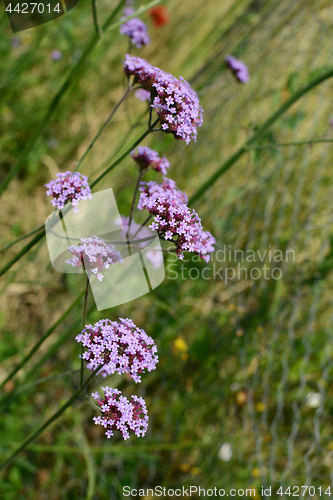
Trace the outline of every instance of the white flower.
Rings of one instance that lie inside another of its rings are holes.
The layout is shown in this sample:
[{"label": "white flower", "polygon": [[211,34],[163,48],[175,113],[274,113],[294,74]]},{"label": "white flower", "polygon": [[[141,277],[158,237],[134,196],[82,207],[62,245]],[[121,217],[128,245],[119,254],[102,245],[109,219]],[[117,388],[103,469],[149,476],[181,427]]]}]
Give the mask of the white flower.
[{"label": "white flower", "polygon": [[307,395],[306,400],[306,405],[311,408],[317,408],[321,404],[323,400],[323,396],[319,393],[313,392],[311,392]]},{"label": "white flower", "polygon": [[223,443],[220,448],[217,455],[219,459],[225,462],[229,462],[232,457],[233,451],[232,453],[232,448],[230,443]]}]

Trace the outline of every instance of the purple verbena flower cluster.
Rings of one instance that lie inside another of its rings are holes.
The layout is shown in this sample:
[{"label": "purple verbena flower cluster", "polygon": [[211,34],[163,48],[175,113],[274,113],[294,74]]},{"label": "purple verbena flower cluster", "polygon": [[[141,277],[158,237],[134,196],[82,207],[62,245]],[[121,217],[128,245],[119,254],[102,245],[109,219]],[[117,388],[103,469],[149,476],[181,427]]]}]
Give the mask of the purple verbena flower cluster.
[{"label": "purple verbena flower cluster", "polygon": [[151,94],[151,106],[155,108],[160,120],[162,130],[168,133],[172,133],[176,139],[185,140],[187,145],[191,139],[197,140],[197,127],[202,125],[203,117],[203,110],[199,103],[197,95],[186,80],[181,77],[178,79],[156,67],[154,67],[142,58],[131,56],[127,54],[124,63],[124,73],[129,76],[134,75],[134,82],[139,84]]},{"label": "purple verbena flower cluster", "polygon": [[130,155],[135,162],[139,165],[141,169],[146,169],[150,167],[156,171],[166,175],[170,164],[166,157],[161,158],[156,151],[153,150],[148,147],[143,147],[139,146],[139,147],[132,151]]},{"label": "purple verbena flower cluster", "polygon": [[148,416],[145,401],[140,397],[133,395],[131,396],[132,400],[130,401],[126,397],[122,395],[121,391],[106,386],[102,388],[105,394],[103,400],[97,391],[91,395],[101,407],[102,416],[92,417],[96,425],[102,425],[106,430],[105,434],[109,439],[113,435],[113,431],[117,428],[122,434],[125,441],[130,437],[129,430],[133,431],[137,437],[144,436],[147,430],[149,417]]},{"label": "purple verbena flower cluster", "polygon": [[78,212],[78,204],[80,200],[92,199],[91,192],[87,177],[77,172],[66,171],[66,172],[57,173],[56,180],[52,180],[44,186],[47,187],[46,196],[52,196],[51,204],[60,210],[64,208],[66,202],[72,202],[73,212]]},{"label": "purple verbena flower cluster", "polygon": [[103,280],[102,270],[110,268],[110,265],[116,262],[123,261],[121,254],[112,244],[108,244],[105,240],[95,236],[88,238],[81,238],[79,244],[69,246],[68,249],[73,255],[72,259],[66,260],[66,263],[75,267],[84,266],[87,271],[91,271],[96,276],[99,281]]},{"label": "purple verbena flower cluster", "polygon": [[233,56],[232,55],[228,55],[225,59],[228,66],[233,72],[238,81],[242,83],[248,83],[250,79],[248,70],[247,66],[243,63],[243,61],[237,59]]},{"label": "purple verbena flower cluster", "polygon": [[[148,45],[150,41],[146,24],[137,17],[133,17],[121,25],[120,29],[120,33],[129,37],[133,45],[135,45],[138,49],[145,45]],[[131,7],[127,7],[123,11],[125,18],[134,14],[135,10]]]},{"label": "purple verbena flower cluster", "polygon": [[153,222],[149,227],[156,231],[166,240],[170,240],[175,244],[178,257],[183,260],[183,251],[195,252],[207,262],[210,260],[210,253],[214,251],[215,238],[208,231],[203,230],[199,216],[194,210],[190,210],[187,205],[187,198],[186,194],[179,190],[171,179],[164,178],[163,183],[159,184],[153,181],[141,183],[140,190],[141,192],[137,208],[140,210],[146,209],[155,216]]},{"label": "purple verbena flower cluster", "polygon": [[119,321],[112,321],[108,319],[101,320],[93,325],[86,325],[82,332],[75,339],[88,349],[83,353],[83,357],[88,363],[86,367],[92,371],[101,366],[100,373],[104,376],[111,375],[116,372],[120,374],[128,372],[136,383],[141,382],[141,377],[138,373],[143,373],[147,369],[149,372],[155,369],[158,361],[157,349],[152,338],[148,336],[144,330],[140,329],[129,319],[119,318]]}]

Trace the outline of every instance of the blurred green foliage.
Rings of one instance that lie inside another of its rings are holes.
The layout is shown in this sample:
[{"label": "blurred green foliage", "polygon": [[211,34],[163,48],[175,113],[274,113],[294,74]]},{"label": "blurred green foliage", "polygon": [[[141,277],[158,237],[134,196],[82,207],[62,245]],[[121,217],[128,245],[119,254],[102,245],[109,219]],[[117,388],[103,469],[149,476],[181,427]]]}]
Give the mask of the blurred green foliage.
[{"label": "blurred green foliage", "polygon": [[[145,375],[140,387],[117,376],[109,382],[129,394],[135,393],[146,398],[150,419],[149,434],[143,439],[132,438],[124,444],[118,436],[109,441],[91,420],[95,413],[82,398],[33,444],[0,477],[0,500],[110,499],[123,498],[122,487],[176,487],[196,485],[207,488],[256,488],[259,499],[262,485],[310,485],[326,487],[331,485],[333,460],[332,345],[332,145],[327,143],[249,150],[195,205],[205,227],[217,237],[217,248],[261,252],[294,250],[297,260],[241,262],[234,259],[203,264],[194,260],[176,264],[168,257],[165,281],[151,294],[99,314],[90,300],[89,322],[105,317],[129,317],[157,341],[160,359],[157,371]],[[197,143],[187,145],[164,134],[155,134],[144,141],[171,161],[170,176],[190,196],[298,87],[333,66],[331,33],[333,8],[329,0],[275,0],[175,1],[164,2],[170,17],[170,24],[154,29],[148,14],[141,16],[150,28],[151,45],[133,52],[174,75],[186,77],[198,92],[205,112]],[[43,185],[59,171],[73,168],[123,93],[122,61],[129,41],[114,32],[104,35],[60,103],[22,169],[1,198],[1,246],[42,224],[51,210]],[[51,101],[94,33],[89,3],[81,4],[60,19],[17,35],[22,44],[14,48],[7,17],[1,19],[0,48],[0,174],[2,179],[16,160]],[[51,268],[44,240],[7,272],[1,283],[0,309],[2,378],[60,316],[84,286],[84,276],[58,274]],[[0,445],[1,459],[60,406],[77,389],[78,375],[67,372],[79,369],[79,347],[74,339],[81,326],[81,311],[79,306],[64,321],[12,384],[5,386],[5,407],[1,414]],[[305,96],[267,132],[260,145],[333,137],[329,123],[333,83],[330,79]],[[145,106],[132,96],[103,134],[79,169],[93,180],[146,129]],[[105,178],[100,188],[113,186],[121,212],[127,215],[137,173],[130,157]],[[225,68],[224,57],[230,53],[242,58],[250,69],[251,82],[240,86]],[[229,281],[212,276],[221,268],[238,269],[239,262],[249,273]],[[102,23],[116,4],[103,1],[97,3],[99,19]],[[264,279],[262,265],[281,269],[282,279]],[[217,457],[223,443],[230,443],[233,454],[228,462]],[[21,248],[22,242],[1,255],[4,263]],[[50,57],[53,49],[61,50],[64,58],[55,62]],[[259,280],[249,276],[252,268],[261,270]],[[320,405],[311,407],[312,394],[319,395]]]}]

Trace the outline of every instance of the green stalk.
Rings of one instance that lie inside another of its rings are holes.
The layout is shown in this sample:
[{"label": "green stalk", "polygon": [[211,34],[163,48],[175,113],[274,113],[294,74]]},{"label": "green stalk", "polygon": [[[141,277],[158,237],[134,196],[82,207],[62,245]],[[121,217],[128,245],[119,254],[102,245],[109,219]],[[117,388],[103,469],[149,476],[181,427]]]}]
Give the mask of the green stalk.
[{"label": "green stalk", "polygon": [[0,277],[6,273],[8,269],[10,269],[12,266],[14,264],[23,256],[36,244],[45,236],[45,227],[41,232],[36,235],[26,246],[22,248],[20,252],[13,257],[1,270],[0,268]]},{"label": "green stalk", "polygon": [[318,85],[333,76],[333,68],[327,72],[311,81],[306,85],[292,95],[290,99],[283,104],[274,114],[270,116],[253,136],[249,139],[219,168],[214,172],[211,176],[193,195],[188,202],[192,203],[201,197],[207,190],[213,186],[217,179],[218,179],[235,164],[238,159],[247,151],[249,146],[254,143],[263,136],[273,123],[275,123],[281,116],[284,113],[297,101],[304,95]]},{"label": "green stalk", "polygon": [[[83,326],[82,328],[84,329],[86,325],[87,309],[88,298],[89,292],[89,279],[87,274],[86,283],[85,296],[84,300],[83,315]],[[84,362],[83,355],[84,347],[82,342],[81,347],[81,354],[80,375],[80,386],[82,385],[84,376]]]},{"label": "green stalk", "polygon": [[[75,320],[71,327],[66,330],[63,334],[59,335],[55,341],[50,347],[40,358],[37,363],[33,365],[25,375],[25,380],[30,380],[40,371],[46,360],[56,352],[60,346],[64,344],[70,336],[76,335],[78,322]],[[13,391],[12,391],[5,397],[1,401],[1,407],[3,412],[6,412],[13,401],[17,401],[19,397],[22,392],[23,385],[16,385]],[[94,310],[95,306],[91,306],[88,311],[88,316]],[[31,382],[33,384],[35,380]],[[80,372],[80,369],[77,371]]]},{"label": "green stalk", "polygon": [[[19,171],[27,157],[33,149],[38,139],[52,116],[64,94],[75,80],[84,64],[87,58],[95,47],[102,37],[96,34],[95,34],[90,41],[76,65],[73,68],[65,81],[47,109],[46,113],[39,123],[34,133],[28,142],[22,153],[19,157],[16,163],[10,170],[4,181],[0,186],[0,197],[11,181]],[[121,0],[116,8],[115,8],[102,27],[103,33],[112,31],[128,20],[139,15],[162,1],[163,0],[154,0],[143,7],[142,7],[132,15],[125,18],[111,25],[112,21],[118,14],[125,3],[125,0]]]},{"label": "green stalk", "polygon": [[3,388],[6,383],[15,376],[20,369],[25,365],[45,341],[62,322],[79,302],[83,296],[85,292],[82,292],[62,315],[45,333],[37,343],[33,347],[27,355],[12,371],[0,385],[0,389]]},{"label": "green stalk", "polygon": [[38,36],[34,45],[30,49],[30,50],[23,53],[15,62],[13,69],[4,83],[0,88],[1,94],[2,104],[7,103],[12,94],[16,89],[16,85],[20,82],[20,77],[28,67],[31,62],[35,59],[40,45],[47,33],[47,29],[43,27]]},{"label": "green stalk", "polygon": [[[299,99],[309,91],[319,84],[333,76],[333,69],[314,79],[298,91],[271,116],[250,139],[223,164],[194,194],[190,199],[188,203],[192,203],[201,197],[216,181],[222,175],[233,166],[240,157],[247,151],[249,146],[257,141],[282,114],[286,111]],[[91,188],[95,186],[129,154],[149,133],[151,129],[147,129],[145,133],[124,153],[114,162],[91,184]],[[45,234],[45,231],[39,235],[27,245],[8,263],[0,271],[0,277],[21,257],[31,249]],[[157,124],[157,119],[152,126],[153,128]]]},{"label": "green stalk", "polygon": [[[129,155],[131,151],[136,148],[144,138],[150,133],[150,129],[147,129],[141,137],[137,140],[114,162],[91,184],[91,188],[97,185],[104,177],[106,175],[118,165],[125,157]],[[37,234],[33,240],[32,240],[15,256],[0,270],[0,277],[3,275],[22,257],[42,238],[45,236],[45,227],[41,233]],[[151,125],[154,126],[158,121],[158,119]],[[10,246],[15,243],[11,242]]]},{"label": "green stalk", "polygon": [[101,36],[102,34],[99,28],[98,23],[97,15],[96,2],[95,0],[92,0],[92,12],[94,25],[96,33],[97,36]]},{"label": "green stalk", "polygon": [[0,253],[2,253],[9,249],[12,246],[22,240],[30,236],[43,229],[44,228],[44,224],[27,233],[17,238],[3,247],[4,248],[0,249]]},{"label": "green stalk", "polygon": [[74,171],[75,172],[77,171],[87,155],[90,151],[106,127],[110,122],[118,109],[122,103],[126,98],[131,91],[132,89],[128,87],[124,94],[120,100],[113,109],[111,113],[107,119],[104,123],[101,128],[92,141],[83,155],[80,159]]},{"label": "green stalk", "polygon": [[101,368],[100,365],[92,372],[86,380],[80,387],[62,407],[54,414],[40,427],[29,436],[7,459],[0,467],[0,470],[3,470],[20,452],[24,450],[29,443],[30,443],[37,437],[50,425],[62,415],[65,411],[68,408],[77,400],[84,388],[88,386],[89,383]]},{"label": "green stalk", "polygon": [[[91,183],[91,188],[92,188],[98,184],[104,177],[106,175],[118,165],[125,158],[130,154],[132,150],[136,148],[142,141],[151,131],[151,130],[152,129],[148,128],[147,129],[136,142],[129,147],[116,161],[111,164],[111,166],[106,169],[96,180]],[[158,117],[152,125],[152,128],[158,123],[159,119]]]},{"label": "green stalk", "polygon": [[284,143],[271,143],[260,145],[255,145],[249,146],[245,149],[251,150],[255,150],[274,149],[281,147],[298,146],[305,145],[309,145],[321,143],[332,143],[333,139],[325,138],[321,139],[312,139],[292,142]]}]

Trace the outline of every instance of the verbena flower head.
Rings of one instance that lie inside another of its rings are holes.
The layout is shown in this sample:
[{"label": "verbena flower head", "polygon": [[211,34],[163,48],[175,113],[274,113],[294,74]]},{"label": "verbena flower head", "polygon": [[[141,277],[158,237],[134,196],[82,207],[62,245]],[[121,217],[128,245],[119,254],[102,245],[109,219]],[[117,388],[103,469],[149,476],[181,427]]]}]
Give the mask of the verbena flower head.
[{"label": "verbena flower head", "polygon": [[88,238],[81,238],[79,244],[71,245],[67,248],[73,255],[72,259],[66,260],[66,263],[75,267],[84,266],[87,271],[91,271],[96,276],[99,281],[103,281],[103,275],[102,273],[103,269],[107,269],[116,262],[123,262],[121,254],[112,244],[108,244],[105,240],[95,236]]},{"label": "verbena flower head", "polygon": [[210,260],[210,253],[214,251],[215,240],[209,232],[203,230],[200,218],[194,210],[190,210],[187,206],[187,198],[186,194],[179,190],[172,180],[165,178],[161,185],[153,181],[145,183],[141,183],[140,190],[141,192],[138,204],[138,210],[146,209],[155,216],[153,222],[149,227],[156,231],[166,240],[170,240],[175,244],[178,257],[183,260],[183,251],[195,252],[207,262]]},{"label": "verbena flower head", "polygon": [[148,147],[142,147],[140,146],[133,150],[130,154],[133,160],[139,165],[141,169],[151,168],[158,172],[160,172],[165,176],[170,165],[170,164],[166,157],[161,158],[156,151],[153,150]]},{"label": "verbena flower head", "polygon": [[150,102],[150,92],[146,90],[142,89],[139,89],[135,91],[135,97],[139,100],[143,102]]},{"label": "verbena flower head", "polygon": [[88,362],[87,366],[89,370],[94,370],[101,365],[101,373],[104,377],[117,372],[118,374],[129,373],[135,382],[141,382],[141,378],[140,374],[146,370],[151,371],[155,369],[158,361],[157,348],[152,338],[148,336],[144,330],[140,329],[129,319],[119,318],[119,321],[112,321],[108,319],[101,320],[93,325],[86,325],[80,334],[76,336],[76,340],[82,343],[87,349],[83,354],[83,358]]},{"label": "verbena flower head", "polygon": [[250,79],[248,70],[247,66],[243,63],[243,61],[237,59],[233,56],[229,54],[226,58],[226,62],[229,67],[233,72],[238,81],[242,83],[248,83]]},{"label": "verbena flower head", "polygon": [[91,395],[101,407],[102,416],[92,417],[96,425],[102,425],[106,430],[105,435],[110,439],[115,429],[119,430],[122,434],[125,441],[130,437],[129,431],[132,430],[137,437],[144,436],[147,430],[149,417],[144,399],[134,395],[131,396],[132,400],[130,401],[126,397],[122,395],[121,391],[106,386],[101,388],[105,394],[103,400],[97,391]]},{"label": "verbena flower head", "polygon": [[65,171],[67,172],[57,173],[56,180],[52,180],[44,186],[47,187],[46,196],[52,196],[51,203],[52,205],[60,210],[64,208],[66,202],[72,202],[73,212],[78,212],[78,204],[80,200],[92,199],[91,192],[87,177],[77,172]]},{"label": "verbena flower head", "polygon": [[[135,17],[130,19],[121,25],[120,30],[120,34],[128,36],[133,44],[138,48],[140,48],[145,45],[148,45],[150,41],[146,24],[137,17]],[[125,17],[131,16],[135,12],[133,8],[128,7],[123,10]]]},{"label": "verbena flower head", "polygon": [[134,75],[134,82],[139,84],[151,94],[151,106],[155,108],[160,120],[162,130],[168,133],[172,133],[176,139],[185,140],[187,145],[191,139],[197,140],[197,127],[202,125],[203,117],[203,110],[199,103],[198,97],[196,93],[185,79],[181,77],[178,79],[156,67],[154,67],[143,59],[136,57],[127,54],[124,63],[124,73],[129,76]]}]

